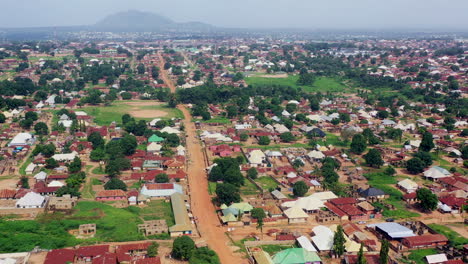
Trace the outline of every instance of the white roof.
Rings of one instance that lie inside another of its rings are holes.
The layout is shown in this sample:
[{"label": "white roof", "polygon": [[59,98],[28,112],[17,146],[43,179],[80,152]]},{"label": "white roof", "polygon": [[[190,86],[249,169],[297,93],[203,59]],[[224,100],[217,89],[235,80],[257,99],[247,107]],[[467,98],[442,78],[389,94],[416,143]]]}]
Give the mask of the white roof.
[{"label": "white roof", "polygon": [[47,173],[43,171],[42,171],[38,173],[34,176],[34,179],[39,180],[45,180],[47,176]]},{"label": "white roof", "polygon": [[73,151],[75,152],[63,154],[55,154],[51,157],[57,161],[71,161],[77,156],[77,152]]},{"label": "white roof", "polygon": [[284,211],[284,213],[289,219],[296,218],[307,218],[308,216],[301,208],[297,207],[293,207]]},{"label": "white roof", "polygon": [[410,189],[414,189],[418,188],[418,184],[413,181],[409,179],[405,179],[401,181],[396,184],[408,190]]},{"label": "white roof", "polygon": [[150,151],[160,151],[162,147],[162,146],[156,143],[156,142],[152,142],[147,146],[147,150]]},{"label": "white roof", "polygon": [[25,170],[26,172],[31,171],[31,172],[35,170],[34,169],[38,166],[36,164],[32,163],[30,163],[26,168]]},{"label": "white roof", "polygon": [[308,238],[304,236],[301,236],[297,238],[297,241],[303,249],[307,250],[305,251],[315,252],[317,251],[315,247],[313,246],[311,242]]},{"label": "white roof", "polygon": [[307,154],[310,158],[315,159],[322,159],[326,157],[321,151],[314,150],[312,151]]},{"label": "white roof", "polygon": [[30,139],[32,139],[32,135],[29,133],[18,133],[11,141],[9,144],[10,145],[20,145],[27,144]]},{"label": "white roof", "polygon": [[165,132],[169,134],[180,134],[180,131],[171,127],[163,127],[165,128],[161,129],[161,132]]},{"label": "white roof", "polygon": [[338,198],[333,192],[329,191],[325,191],[323,192],[318,192],[314,193],[309,197],[313,197],[323,201],[327,201],[331,199]]},{"label": "white roof", "polygon": [[59,181],[55,180],[53,181],[52,181],[46,186],[51,187],[61,187],[65,185],[65,184]]},{"label": "white roof", "polygon": [[311,196],[307,196],[309,197],[302,197],[296,200],[297,201],[291,201],[285,202],[281,205],[284,207],[289,207],[287,208],[296,207],[301,208],[304,210],[309,211],[318,210],[321,208],[325,207],[323,201]]},{"label": "white roof", "polygon": [[263,161],[265,157],[265,154],[260,150],[254,150],[249,153],[249,158],[248,156],[249,163],[254,164],[261,164]]},{"label": "white roof", "polygon": [[153,126],[157,125],[155,124],[161,120],[160,118],[158,118],[151,120],[149,123],[149,125]]},{"label": "white roof", "polygon": [[333,245],[334,232],[329,228],[325,226],[321,225],[314,227],[312,230],[315,235],[315,236],[311,237],[314,244],[319,251],[327,251],[332,249]]},{"label": "white roof", "polygon": [[426,256],[426,260],[429,264],[436,263],[440,263],[448,261],[448,260],[446,255],[442,253],[443,254],[438,254],[430,255]]},{"label": "white roof", "polygon": [[423,172],[425,173],[423,173],[425,177],[432,178],[442,178],[446,177],[450,175],[450,172],[443,168],[436,166],[434,166]]},{"label": "white roof", "polygon": [[17,201],[16,204],[18,206],[38,206],[38,207],[42,206],[43,203],[45,199],[45,197],[41,196],[41,195],[34,192],[30,192],[28,193]]},{"label": "white roof", "polygon": [[82,111],[76,111],[75,114],[77,116],[87,116],[88,114],[86,112]]}]

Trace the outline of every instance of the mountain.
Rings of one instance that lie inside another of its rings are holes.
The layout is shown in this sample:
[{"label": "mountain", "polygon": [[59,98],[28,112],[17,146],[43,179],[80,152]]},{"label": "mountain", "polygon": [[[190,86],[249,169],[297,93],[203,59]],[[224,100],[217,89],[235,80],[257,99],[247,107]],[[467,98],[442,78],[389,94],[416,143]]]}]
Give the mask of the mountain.
[{"label": "mountain", "polygon": [[179,23],[175,22],[170,19],[160,15],[152,13],[133,10],[117,13],[108,16],[91,27],[92,30],[101,31],[126,32],[142,32],[144,31],[149,32],[172,31],[208,31],[213,29],[213,26],[199,22],[193,22]]}]

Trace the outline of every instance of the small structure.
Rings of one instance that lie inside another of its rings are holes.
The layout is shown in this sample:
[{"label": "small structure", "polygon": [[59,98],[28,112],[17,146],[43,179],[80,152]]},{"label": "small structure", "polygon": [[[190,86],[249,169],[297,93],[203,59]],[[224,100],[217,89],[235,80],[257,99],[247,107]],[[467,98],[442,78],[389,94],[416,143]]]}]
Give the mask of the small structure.
[{"label": "small structure", "polygon": [[76,197],[72,197],[71,195],[67,194],[68,195],[64,195],[61,197],[57,197],[53,196],[49,198],[49,202],[47,208],[48,210],[55,211],[62,211],[71,210],[76,205],[77,199]]},{"label": "small structure", "polygon": [[169,230],[171,237],[175,237],[183,235],[191,235],[193,230],[192,231],[192,226],[189,218],[186,205],[182,196],[183,195],[179,193],[175,193],[170,196],[175,221],[175,225],[170,227]]},{"label": "small structure", "polygon": [[149,221],[144,221],[144,223],[138,225],[138,231],[140,232],[144,232],[145,236],[155,235],[158,234],[167,233],[168,231],[168,227],[166,221],[167,220],[151,220]]},{"label": "small structure", "polygon": [[81,226],[80,224],[78,231],[78,235],[82,237],[94,237],[94,236],[96,232],[96,224],[82,224]]}]

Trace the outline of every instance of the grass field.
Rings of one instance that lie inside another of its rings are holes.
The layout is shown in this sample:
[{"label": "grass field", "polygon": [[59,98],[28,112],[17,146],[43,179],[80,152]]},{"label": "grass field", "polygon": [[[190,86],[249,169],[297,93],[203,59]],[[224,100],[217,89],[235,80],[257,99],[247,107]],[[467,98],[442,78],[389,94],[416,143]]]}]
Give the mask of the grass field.
[{"label": "grass field", "polygon": [[456,247],[461,247],[466,244],[468,244],[468,238],[466,238],[461,235],[448,227],[449,226],[434,224],[429,224],[429,226],[437,232],[442,234],[446,236],[449,240],[452,245]]},{"label": "grass field", "polygon": [[240,189],[240,194],[245,196],[252,195],[257,195],[261,192],[259,190],[253,183],[246,179],[244,182],[244,184]]},{"label": "grass field", "polygon": [[363,175],[367,178],[369,186],[380,189],[391,196],[385,200],[385,202],[394,206],[396,210],[390,210],[386,208],[379,202],[373,204],[378,207],[383,209],[382,215],[386,217],[397,218],[408,218],[421,216],[417,213],[412,212],[407,209],[403,200],[402,201],[403,194],[399,190],[392,186],[398,182],[399,176],[389,176],[383,173],[368,173]]},{"label": "grass field", "polygon": [[[108,125],[114,121],[121,124],[121,117],[125,114],[130,114],[138,120],[144,120],[149,121],[155,118],[161,118],[165,119],[176,118],[183,118],[183,114],[179,109],[169,108],[166,104],[162,104],[155,102],[151,105],[147,105],[151,101],[134,101],[129,100],[125,101],[115,101],[109,106],[90,106],[84,107],[80,110],[85,112],[89,115],[94,117],[94,122],[99,125]],[[141,113],[144,117],[136,115],[134,113]],[[135,102],[142,102],[142,105],[139,105]],[[151,111],[155,114],[153,116]]]},{"label": "grass field", "polygon": [[428,255],[437,254],[437,251],[434,249],[421,249],[417,250],[412,250],[408,257],[408,262],[405,261],[405,263],[409,263],[424,264],[426,263],[425,258]]},{"label": "grass field", "polygon": [[163,200],[155,200],[148,203],[147,206],[142,208],[134,207],[131,209],[141,209],[137,211],[139,212],[138,213],[143,220],[157,220],[164,219],[169,227],[175,224],[174,216],[172,211],[171,204],[170,202],[166,202]]},{"label": "grass field", "polygon": [[101,167],[97,167],[93,169],[92,172],[93,174],[104,175],[106,174],[104,170],[105,169]]},{"label": "grass field", "polygon": [[208,190],[210,195],[211,195],[215,194],[217,183],[215,182],[208,182]]},{"label": "grass field", "polygon": [[272,256],[281,251],[287,249],[295,247],[292,245],[264,245],[260,247],[266,252],[270,254],[270,256]]},{"label": "grass field", "polygon": [[267,190],[276,189],[278,185],[278,183],[274,181],[271,177],[267,176],[263,176],[265,177],[260,177],[256,179],[255,178],[255,182],[261,186],[263,188],[261,189]]},{"label": "grass field", "polygon": [[279,85],[288,86],[296,88],[301,88],[307,92],[342,92],[347,88],[341,81],[336,78],[326,77],[319,77],[314,81],[313,85],[307,86],[303,86],[297,85],[298,75],[290,75],[286,78],[269,78],[254,76],[245,78],[247,84],[252,85]]}]

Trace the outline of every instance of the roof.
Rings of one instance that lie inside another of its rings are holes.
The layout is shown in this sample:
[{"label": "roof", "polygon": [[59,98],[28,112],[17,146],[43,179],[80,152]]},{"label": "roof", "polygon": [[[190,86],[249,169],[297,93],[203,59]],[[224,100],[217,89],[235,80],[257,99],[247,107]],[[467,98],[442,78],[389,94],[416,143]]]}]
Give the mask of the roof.
[{"label": "roof", "polygon": [[97,197],[117,197],[126,196],[126,193],[122,190],[103,190],[99,192],[98,192],[96,196]]},{"label": "roof", "polygon": [[335,205],[353,204],[357,203],[357,200],[355,198],[347,197],[343,197],[345,198],[337,198],[329,200],[329,202],[333,203]]},{"label": "roof", "polygon": [[266,252],[262,250],[258,250],[260,251],[254,251],[252,254],[257,264],[274,264],[274,263],[270,255]]},{"label": "roof", "polygon": [[172,232],[192,231],[192,226],[188,215],[186,206],[183,198],[181,194],[179,193],[175,193],[170,196],[173,213],[174,213],[175,225],[170,227],[168,231]]},{"label": "roof", "polygon": [[290,201],[282,203],[282,206],[285,207],[291,208],[292,207],[298,207],[303,209],[304,210],[309,211],[318,210],[321,208],[325,207],[324,203],[320,200],[311,196],[307,196],[309,197],[302,197],[298,199],[295,201]]},{"label": "roof", "polygon": [[321,260],[319,256],[314,252],[308,251],[302,248],[291,248],[278,252],[273,258],[273,262],[276,264],[291,264],[306,263],[321,262]]},{"label": "roof", "polygon": [[414,247],[427,245],[431,245],[432,243],[447,242],[448,242],[448,238],[441,234],[426,234],[424,235],[416,236],[404,238],[404,240],[408,243],[410,247]]},{"label": "roof", "polygon": [[301,208],[297,207],[293,207],[284,211],[284,213],[289,219],[298,218],[307,218],[308,216]]},{"label": "roof", "polygon": [[89,246],[81,247],[76,250],[76,256],[79,257],[93,257],[104,254],[109,251],[109,245],[98,245],[94,246]]},{"label": "roof", "polygon": [[304,236],[301,236],[297,238],[297,241],[301,247],[308,251],[315,252],[318,250],[313,246],[311,242],[308,238]]},{"label": "roof", "polygon": [[394,238],[403,238],[407,237],[416,236],[415,235],[412,230],[398,223],[392,222],[386,222],[384,223],[380,223],[376,224],[368,225],[368,227],[375,227],[381,231],[387,234],[389,237]]},{"label": "roof", "polygon": [[6,189],[1,189],[0,192],[0,198],[5,199],[14,198],[17,192],[16,190]]},{"label": "roof", "polygon": [[427,263],[431,264],[432,263],[439,263],[446,262],[448,260],[446,255],[444,254],[436,254],[432,255],[425,256]]},{"label": "roof", "polygon": [[333,192],[329,191],[325,191],[323,192],[317,192],[312,194],[311,196],[319,199],[320,200],[325,201],[333,199],[338,198]]},{"label": "roof", "polygon": [[70,249],[55,249],[48,252],[45,259],[44,264],[51,264],[73,262],[74,260],[75,255],[75,251]]},{"label": "roof", "polygon": [[382,190],[375,188],[371,187],[361,192],[360,193],[361,196],[368,197],[382,196],[386,194]]},{"label": "roof", "polygon": [[19,206],[42,206],[45,200],[45,197],[40,195],[40,194],[34,192],[30,192],[28,193],[16,202],[16,205]]},{"label": "roof", "polygon": [[333,244],[334,232],[329,228],[325,226],[321,225],[314,227],[312,230],[315,235],[315,236],[311,237],[314,244],[319,251],[327,251],[332,249]]},{"label": "roof", "polygon": [[403,188],[407,190],[411,189],[415,189],[418,188],[418,184],[413,181],[409,179],[405,179],[403,180],[398,182],[397,185],[402,187]]},{"label": "roof", "polygon": [[282,193],[278,190],[275,190],[270,193],[275,197],[275,198],[279,200],[282,199],[286,199],[287,197]]}]

